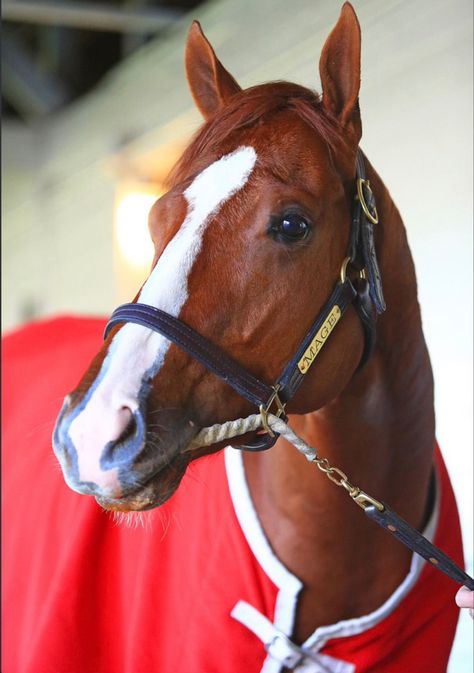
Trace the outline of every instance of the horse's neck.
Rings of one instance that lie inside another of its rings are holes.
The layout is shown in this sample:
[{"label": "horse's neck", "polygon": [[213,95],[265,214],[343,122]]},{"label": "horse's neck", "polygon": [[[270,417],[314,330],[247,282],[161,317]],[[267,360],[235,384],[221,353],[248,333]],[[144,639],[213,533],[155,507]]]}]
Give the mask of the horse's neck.
[{"label": "horse's neck", "polygon": [[[378,201],[379,216],[384,227],[379,258],[388,310],[379,320],[376,351],[364,369],[355,375],[343,394],[317,412],[289,419],[292,427],[333,464],[346,472],[350,481],[375,497],[383,499],[415,526],[421,527],[424,521],[434,441],[433,386],[430,364],[422,332],[413,265],[401,219],[388,193],[376,175],[370,175]],[[245,466],[251,492],[264,529],[278,556],[304,583],[296,632],[301,639],[320,624],[365,613],[378,607],[392,592],[408,570],[410,553],[384,531],[377,529],[348,497],[281,437],[272,450],[263,454],[245,455]]]}]

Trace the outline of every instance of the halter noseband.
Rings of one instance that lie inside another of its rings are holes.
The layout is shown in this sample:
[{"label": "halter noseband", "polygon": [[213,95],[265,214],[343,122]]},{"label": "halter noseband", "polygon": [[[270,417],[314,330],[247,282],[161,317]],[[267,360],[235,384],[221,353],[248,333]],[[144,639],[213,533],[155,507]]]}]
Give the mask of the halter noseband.
[{"label": "halter noseband", "polygon": [[[356,165],[356,193],[347,255],[342,264],[340,277],[331,295],[275,384],[271,386],[257,378],[224,352],[179,319],[155,307],[139,303],[129,303],[119,306],[113,313],[105,329],[104,340],[116,324],[127,322],[136,323],[159,333],[186,352],[227,383],[240,395],[259,408],[266,434],[257,437],[252,443],[237,447],[253,452],[271,448],[279,436],[266,425],[267,414],[271,412],[286,420],[285,405],[295,394],[325,343],[349,306],[354,303],[364,329],[364,350],[359,367],[363,366],[372,352],[375,342],[375,315],[384,311],[385,307],[380,274],[375,251],[373,226],[378,220],[374,196],[366,179],[362,152],[358,149]],[[351,280],[346,273],[349,264],[360,271],[357,279]]]}]

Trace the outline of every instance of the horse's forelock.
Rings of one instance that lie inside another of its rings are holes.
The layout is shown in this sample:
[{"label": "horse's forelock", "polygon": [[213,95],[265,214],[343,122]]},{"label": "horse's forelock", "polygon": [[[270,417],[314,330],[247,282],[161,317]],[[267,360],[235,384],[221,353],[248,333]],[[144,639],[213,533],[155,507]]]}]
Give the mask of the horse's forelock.
[{"label": "horse's forelock", "polygon": [[171,187],[187,179],[196,162],[203,163],[205,157],[217,151],[222,151],[222,147],[229,142],[229,137],[241,130],[255,127],[258,123],[274,114],[287,110],[295,112],[308,126],[318,133],[333,151],[342,140],[341,129],[336,119],[329,116],[323,107],[321,96],[317,93],[300,85],[283,81],[276,81],[248,88],[234,95],[222,110],[200,127],[189,145],[168,176],[167,184]]}]

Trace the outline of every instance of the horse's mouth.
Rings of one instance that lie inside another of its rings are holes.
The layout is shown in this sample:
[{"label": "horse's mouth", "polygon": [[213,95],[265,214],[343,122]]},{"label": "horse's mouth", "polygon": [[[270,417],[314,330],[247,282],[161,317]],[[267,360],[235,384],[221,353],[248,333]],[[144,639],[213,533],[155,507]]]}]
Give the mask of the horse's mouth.
[{"label": "horse's mouth", "polygon": [[[144,511],[158,507],[170,499],[177,489],[186,471],[188,464],[193,460],[205,455],[217,452],[229,444],[229,440],[224,440],[208,446],[196,447],[189,451],[185,450],[175,456],[168,464],[164,466],[135,490],[127,492],[126,496],[115,498],[96,495],[96,500],[100,506],[106,510],[123,512],[132,511]],[[250,432],[238,438],[237,444],[250,438],[255,439],[256,433]]]},{"label": "horse's mouth", "polygon": [[145,511],[159,506],[165,503],[176,491],[186,470],[189,461],[188,457],[178,455],[175,459],[152,476],[142,485],[139,486],[136,490],[129,492],[123,497],[114,498],[96,495],[95,498],[99,505],[105,510],[122,512],[133,511]]}]

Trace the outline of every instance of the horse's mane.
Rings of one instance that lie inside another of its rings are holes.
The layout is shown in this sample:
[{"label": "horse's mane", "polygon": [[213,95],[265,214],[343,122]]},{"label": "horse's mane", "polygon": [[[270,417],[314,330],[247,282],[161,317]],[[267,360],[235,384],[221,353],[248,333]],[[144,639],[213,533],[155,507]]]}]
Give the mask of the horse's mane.
[{"label": "horse's mane", "polygon": [[341,139],[342,135],[338,122],[327,114],[323,108],[321,95],[300,85],[284,81],[276,81],[259,85],[245,89],[232,96],[223,109],[219,111],[199,128],[194,137],[172,170],[166,182],[170,185],[177,184],[189,176],[189,166],[198,159],[213,151],[219,150],[232,134],[240,130],[253,127],[275,113],[286,110],[295,112],[301,119],[319,134],[332,150]]}]

